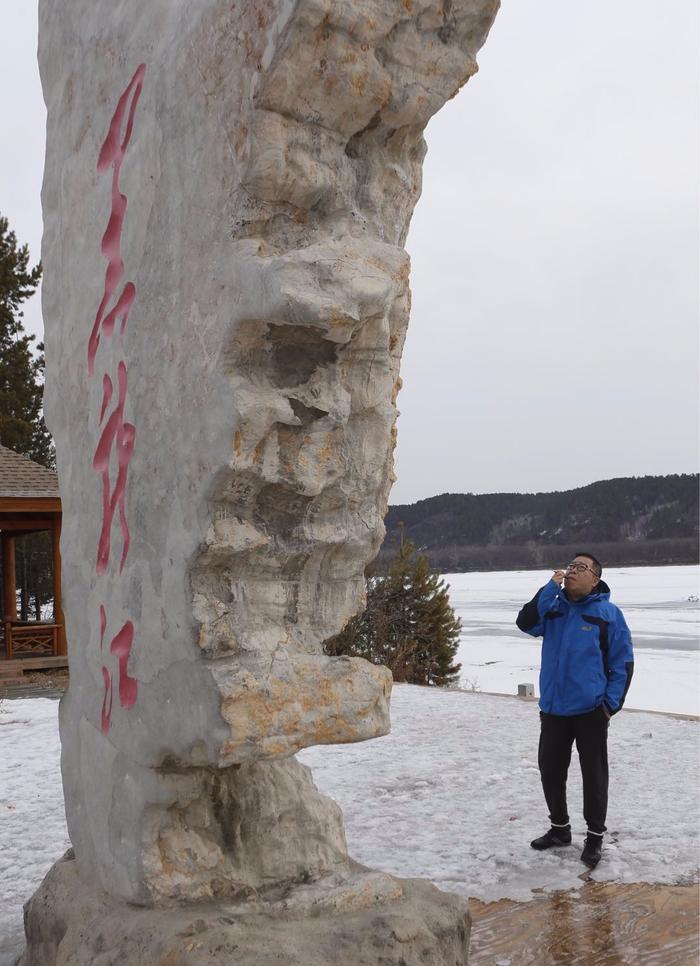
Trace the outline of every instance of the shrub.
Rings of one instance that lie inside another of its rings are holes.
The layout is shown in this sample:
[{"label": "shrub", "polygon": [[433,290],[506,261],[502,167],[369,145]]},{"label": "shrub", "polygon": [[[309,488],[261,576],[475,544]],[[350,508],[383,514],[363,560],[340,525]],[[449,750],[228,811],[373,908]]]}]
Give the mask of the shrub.
[{"label": "shrub", "polygon": [[325,649],[327,654],[357,656],[388,667],[392,672],[395,681],[425,685],[443,686],[456,683],[462,665],[453,663],[458,649],[461,624],[449,602],[448,587],[438,575],[431,573],[427,557],[416,554],[413,543],[405,542],[391,561],[385,574],[370,574],[367,578],[367,604],[364,611],[350,620],[342,632],[326,642]]}]

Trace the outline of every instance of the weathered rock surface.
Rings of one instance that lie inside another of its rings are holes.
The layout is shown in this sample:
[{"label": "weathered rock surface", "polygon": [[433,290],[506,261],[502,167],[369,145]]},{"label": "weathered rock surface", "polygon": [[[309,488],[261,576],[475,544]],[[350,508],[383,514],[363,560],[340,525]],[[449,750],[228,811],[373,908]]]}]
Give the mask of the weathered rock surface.
[{"label": "weathered rock surface", "polygon": [[470,923],[466,900],[443,893],[423,880],[396,879],[355,865],[350,878],[341,882],[333,876],[256,895],[252,890],[238,901],[222,899],[193,905],[152,909],[131,906],[104,893],[86,887],[76,872],[76,861],[66,857],[54,866],[26,908],[27,949],[18,966],[124,966],[200,966],[242,964],[261,966],[323,966],[333,963],[361,966],[462,966],[467,963]]},{"label": "weathered rock surface", "polygon": [[330,871],[345,876],[349,870],[342,816],[334,802],[316,791],[309,769],[293,759],[282,761],[251,763],[224,769],[191,769],[163,776],[163,782],[172,781],[174,804],[166,811],[153,805],[145,817],[143,866],[145,885],[155,901],[193,901],[263,889]]},{"label": "weathered rock surface", "polygon": [[60,710],[66,812],[79,874],[112,896],[145,905],[210,899],[314,876],[349,876],[340,815],[289,757],[308,744],[362,740],[387,733],[390,674],[363,661],[325,657],[321,646],[363,605],[363,568],[379,549],[391,481],[400,359],[409,311],[409,262],[403,246],[420,187],[425,123],[476,71],[475,57],[495,16],[499,0],[148,0],[40,0],[39,58],[48,119],[44,204],[43,295],[47,356],[46,414],[56,441],[64,516],[62,547],[71,683]]}]

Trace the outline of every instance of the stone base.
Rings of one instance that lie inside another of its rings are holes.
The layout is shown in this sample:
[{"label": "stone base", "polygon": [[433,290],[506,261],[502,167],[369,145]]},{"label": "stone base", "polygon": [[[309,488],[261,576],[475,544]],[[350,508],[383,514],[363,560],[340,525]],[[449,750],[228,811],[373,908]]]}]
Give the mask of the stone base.
[{"label": "stone base", "polygon": [[347,876],[336,875],[271,891],[211,902],[153,908],[138,907],[119,901],[80,879],[71,851],[53,867],[25,908],[26,949],[17,966],[204,966],[209,963],[242,966],[392,966],[466,966],[471,922],[466,899],[440,891],[421,879],[397,879],[352,863]]}]

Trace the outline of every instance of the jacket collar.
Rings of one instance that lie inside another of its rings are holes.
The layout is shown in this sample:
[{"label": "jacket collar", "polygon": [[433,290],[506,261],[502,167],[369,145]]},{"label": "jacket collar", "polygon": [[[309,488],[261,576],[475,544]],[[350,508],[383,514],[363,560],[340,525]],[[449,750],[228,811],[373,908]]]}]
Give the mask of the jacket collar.
[{"label": "jacket collar", "polygon": [[606,599],[610,597],[610,589],[606,582],[601,579],[589,594],[574,601],[569,599],[564,590],[563,595],[569,604],[574,604],[578,605],[588,603],[602,599]]}]

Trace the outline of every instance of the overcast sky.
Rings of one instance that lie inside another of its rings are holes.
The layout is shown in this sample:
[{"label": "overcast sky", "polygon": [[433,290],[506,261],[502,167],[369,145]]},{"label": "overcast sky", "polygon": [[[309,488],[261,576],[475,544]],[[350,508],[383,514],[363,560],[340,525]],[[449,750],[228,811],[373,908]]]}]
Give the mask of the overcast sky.
[{"label": "overcast sky", "polygon": [[[479,59],[481,71],[429,125],[423,190],[407,244],[412,257],[413,309],[402,369],[397,474],[390,502],[407,502],[444,492],[551,491],[618,476],[698,471],[698,9],[696,0],[586,0],[506,0]],[[40,196],[45,116],[36,65],[36,8],[33,0],[5,0],[0,7],[0,101],[3,135],[0,156],[0,210],[37,259],[41,236]],[[26,309],[27,328],[41,333],[39,298]]]}]

